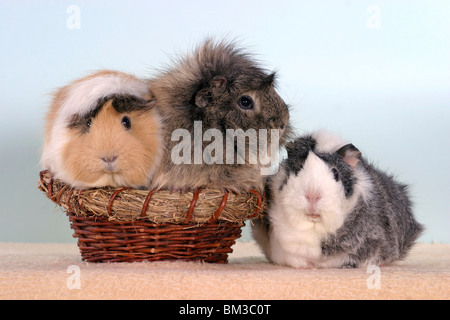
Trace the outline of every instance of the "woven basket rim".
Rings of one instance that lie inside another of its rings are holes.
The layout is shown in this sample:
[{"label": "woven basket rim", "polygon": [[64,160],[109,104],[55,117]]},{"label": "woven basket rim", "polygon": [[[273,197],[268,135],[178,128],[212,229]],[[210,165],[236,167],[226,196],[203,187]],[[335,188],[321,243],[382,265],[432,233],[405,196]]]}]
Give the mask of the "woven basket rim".
[{"label": "woven basket rim", "polygon": [[47,170],[42,170],[38,183],[38,187],[50,199],[65,210],[81,216],[98,216],[107,217],[112,221],[125,221],[146,220],[156,224],[195,224],[200,225],[205,223],[220,222],[242,223],[246,220],[259,217],[264,205],[264,194],[257,190],[252,189],[245,193],[236,193],[228,190],[200,189],[180,193],[167,190],[141,190],[123,187],[112,187],[81,189],[76,189],[53,177],[52,173]]}]

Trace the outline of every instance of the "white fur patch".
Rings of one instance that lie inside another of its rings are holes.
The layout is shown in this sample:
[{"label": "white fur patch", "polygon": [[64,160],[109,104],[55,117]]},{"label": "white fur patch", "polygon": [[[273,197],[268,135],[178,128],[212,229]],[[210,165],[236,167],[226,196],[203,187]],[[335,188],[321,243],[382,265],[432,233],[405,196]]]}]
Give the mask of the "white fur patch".
[{"label": "white fur patch", "polygon": [[361,197],[366,203],[372,198],[372,194],[373,184],[372,179],[369,175],[364,169],[360,167],[356,167],[355,170],[355,175],[357,180],[355,184],[354,185],[354,198],[358,198]]},{"label": "white fur patch", "polygon": [[91,111],[96,106],[97,101],[109,95],[116,94],[127,94],[142,97],[149,92],[148,84],[143,81],[132,77],[128,77],[118,74],[103,74],[75,84],[71,87],[67,98],[61,107],[58,112],[57,122],[62,121],[67,121],[72,115],[77,114],[84,115]]},{"label": "white fur patch", "polygon": [[329,132],[325,130],[319,130],[312,133],[312,137],[316,140],[316,147],[317,151],[327,153],[331,153],[335,152],[341,147],[347,144],[349,142],[347,142],[341,137],[335,134]]}]

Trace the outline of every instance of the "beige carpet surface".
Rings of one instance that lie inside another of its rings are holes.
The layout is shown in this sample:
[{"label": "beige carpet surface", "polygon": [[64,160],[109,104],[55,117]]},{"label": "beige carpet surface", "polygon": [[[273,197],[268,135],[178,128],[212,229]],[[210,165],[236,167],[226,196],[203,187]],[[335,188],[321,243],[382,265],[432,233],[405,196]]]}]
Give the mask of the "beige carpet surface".
[{"label": "beige carpet surface", "polygon": [[414,247],[407,259],[385,267],[369,269],[311,269],[303,270],[274,265],[267,262],[258,249],[254,242],[237,242],[227,265],[186,262],[152,262],[96,264],[82,262],[76,244],[44,244],[0,243],[0,299],[436,299],[450,299],[450,244],[419,244]]}]

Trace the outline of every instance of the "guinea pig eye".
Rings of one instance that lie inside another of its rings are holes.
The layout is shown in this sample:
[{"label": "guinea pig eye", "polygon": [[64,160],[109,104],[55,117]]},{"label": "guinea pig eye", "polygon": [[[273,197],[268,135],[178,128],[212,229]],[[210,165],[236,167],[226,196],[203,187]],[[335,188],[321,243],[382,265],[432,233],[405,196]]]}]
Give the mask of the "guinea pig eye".
[{"label": "guinea pig eye", "polygon": [[129,117],[128,116],[124,116],[121,121],[122,125],[124,126],[126,130],[129,130],[131,127],[131,121]]},{"label": "guinea pig eye", "polygon": [[86,123],[86,125],[89,129],[91,127],[92,123],[92,122],[91,118],[89,118]]},{"label": "guinea pig eye", "polygon": [[332,168],[333,178],[336,180],[334,181],[338,181],[339,179],[339,174],[337,170],[338,169]]},{"label": "guinea pig eye", "polygon": [[246,110],[250,110],[254,108],[254,103],[253,99],[249,96],[247,95],[243,95],[245,96],[241,96],[238,100],[238,103],[239,107]]}]

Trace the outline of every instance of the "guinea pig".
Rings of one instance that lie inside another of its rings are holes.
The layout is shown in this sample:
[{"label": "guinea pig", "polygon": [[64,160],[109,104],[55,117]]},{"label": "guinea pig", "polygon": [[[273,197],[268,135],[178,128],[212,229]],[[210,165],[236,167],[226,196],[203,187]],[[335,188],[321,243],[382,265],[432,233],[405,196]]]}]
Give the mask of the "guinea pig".
[{"label": "guinea pig", "polygon": [[54,177],[76,188],[83,188],[113,186],[140,188],[147,186],[160,160],[162,151],[161,121],[146,82],[126,73],[104,70],[75,81],[57,90],[47,113],[45,139],[41,160],[42,168],[51,171]]},{"label": "guinea pig", "polygon": [[265,220],[255,220],[252,229],[254,237],[269,260],[277,264],[299,268],[318,267],[366,267],[370,265],[383,265],[404,258],[423,230],[423,226],[416,221],[413,215],[406,185],[398,183],[393,177],[381,171],[370,164],[361,156],[361,152],[352,144],[345,143],[340,137],[323,131],[319,131],[296,139],[286,145],[287,157],[282,163],[279,172],[268,181],[267,185],[269,202]]},{"label": "guinea pig", "polygon": [[163,156],[161,165],[157,170],[152,182],[154,187],[180,190],[206,187],[243,191],[251,188],[262,189],[264,176],[271,174],[268,167],[278,161],[277,155],[289,132],[289,109],[275,89],[275,74],[267,72],[259,66],[255,58],[231,42],[222,41],[218,42],[208,39],[190,54],[182,57],[172,66],[160,72],[149,80],[151,90],[157,102],[157,106],[162,118],[164,129],[164,143],[167,149]]}]

